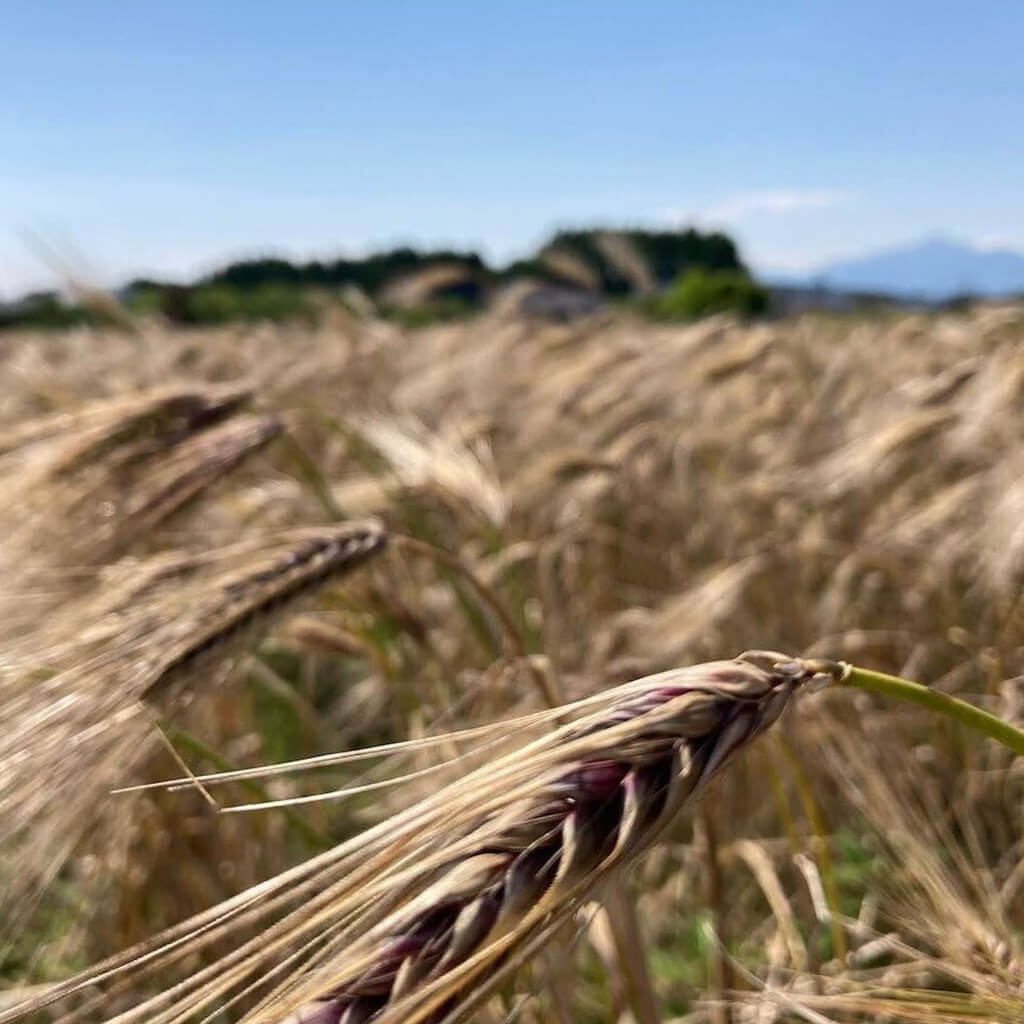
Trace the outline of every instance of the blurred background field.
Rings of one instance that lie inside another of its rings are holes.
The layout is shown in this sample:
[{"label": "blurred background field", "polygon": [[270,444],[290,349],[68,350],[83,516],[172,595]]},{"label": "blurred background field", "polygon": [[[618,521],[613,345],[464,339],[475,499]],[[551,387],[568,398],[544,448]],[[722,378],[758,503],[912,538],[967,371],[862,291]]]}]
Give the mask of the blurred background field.
[{"label": "blurred background field", "polygon": [[[753,323],[720,313],[687,325],[657,324],[628,309],[601,309],[557,323],[502,309],[418,329],[338,304],[310,322],[181,329],[154,318],[3,336],[4,627],[8,699],[47,674],[109,657],[93,686],[114,687],[163,636],[145,623],[133,640],[111,609],[122,592],[136,610],[170,621],[200,595],[204,570],[176,570],[155,587],[171,550],[222,562],[241,544],[257,547],[284,529],[373,517],[422,546],[396,547],[283,620],[254,653],[239,652],[234,672],[191,675],[192,704],[155,711],[180,757],[196,772],[290,759],[477,724],[544,704],[538,677],[567,698],[655,671],[759,647],[849,659],[922,679],[1018,720],[1024,667],[1022,431],[1024,308],[996,303],[954,312],[844,316],[818,313]],[[1017,1020],[1020,925],[1020,774],[1007,756],[919,713],[846,693],[809,698],[706,797],[704,808],[631,879],[661,1019],[709,1019],[724,988],[758,1002],[766,982],[841,1020]],[[108,797],[82,808],[68,790],[49,791],[28,833],[38,839],[47,815],[67,804],[90,821],[40,902],[21,908],[3,960],[6,985],[45,981],[116,951],[363,827],[437,785],[434,777],[348,802],[219,817],[194,793]],[[573,944],[575,1019],[603,1021],[629,1013],[627,973],[597,918]],[[93,767],[112,785],[181,774],[152,733],[144,759]],[[335,788],[353,776],[343,770],[231,793],[229,804]],[[227,466],[202,439],[250,421],[275,425]],[[554,1014],[548,986],[535,979],[527,1018]],[[707,929],[712,924],[739,967],[720,957]],[[192,409],[187,427],[154,411]],[[108,661],[120,643],[135,652],[126,664]]]}]

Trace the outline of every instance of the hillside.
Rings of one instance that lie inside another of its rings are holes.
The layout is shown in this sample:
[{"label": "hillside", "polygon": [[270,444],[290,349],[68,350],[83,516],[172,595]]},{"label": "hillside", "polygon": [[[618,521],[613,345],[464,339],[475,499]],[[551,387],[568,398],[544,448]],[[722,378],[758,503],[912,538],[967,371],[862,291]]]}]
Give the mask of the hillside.
[{"label": "hillside", "polygon": [[919,243],[890,248],[848,260],[824,265],[809,278],[836,290],[883,293],[929,300],[941,300],[960,295],[1003,296],[1024,293],[1024,253],[1008,250],[983,250],[942,238],[933,238]]}]

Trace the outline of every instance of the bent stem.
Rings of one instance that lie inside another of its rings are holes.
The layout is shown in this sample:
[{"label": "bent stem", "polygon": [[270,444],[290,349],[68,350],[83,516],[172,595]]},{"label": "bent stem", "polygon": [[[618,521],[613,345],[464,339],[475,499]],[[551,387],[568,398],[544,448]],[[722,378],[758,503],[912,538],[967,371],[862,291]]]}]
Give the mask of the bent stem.
[{"label": "bent stem", "polygon": [[972,704],[908,680],[840,662],[836,668],[825,670],[834,677],[839,685],[853,687],[887,697],[917,704],[961,723],[997,741],[1017,754],[1024,755],[1024,732],[1010,723]]}]

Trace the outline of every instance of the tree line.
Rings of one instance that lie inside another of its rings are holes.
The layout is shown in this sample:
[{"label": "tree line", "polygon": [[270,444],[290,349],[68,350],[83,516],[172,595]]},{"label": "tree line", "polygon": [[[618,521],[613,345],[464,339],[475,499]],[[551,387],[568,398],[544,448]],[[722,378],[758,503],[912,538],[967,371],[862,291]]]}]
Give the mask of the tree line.
[{"label": "tree line", "polygon": [[[721,232],[595,229],[559,231],[530,257],[493,268],[477,252],[399,247],[357,258],[295,262],[275,256],[239,260],[187,284],[136,278],[119,291],[117,298],[129,312],[163,315],[174,323],[199,325],[241,319],[284,319],[316,315],[316,296],[357,293],[367,298],[386,314],[390,311],[413,319],[457,315],[480,308],[504,283],[525,278],[559,288],[586,291],[611,300],[634,296],[645,310],[655,314],[672,306],[671,297],[689,273],[688,296],[699,290],[706,306],[708,289],[741,312],[758,312],[763,304],[733,240]],[[51,291],[33,295],[0,309],[0,327],[21,325],[62,326],[109,317],[109,310],[87,303],[68,303]],[[395,282],[415,280],[419,274],[423,286],[404,297]]]}]

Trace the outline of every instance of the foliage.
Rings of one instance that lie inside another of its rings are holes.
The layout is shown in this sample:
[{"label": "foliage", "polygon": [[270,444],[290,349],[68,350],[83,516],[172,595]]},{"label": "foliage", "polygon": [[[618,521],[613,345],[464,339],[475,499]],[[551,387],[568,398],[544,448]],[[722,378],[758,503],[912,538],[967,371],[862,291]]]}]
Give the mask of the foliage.
[{"label": "foliage", "polygon": [[197,326],[219,324],[239,320],[259,321],[280,321],[312,318],[312,309],[302,290],[296,286],[278,283],[267,283],[248,288],[226,284],[206,284],[195,287],[147,283],[130,291],[128,302],[129,310],[142,315],[160,313],[174,323]]},{"label": "foliage", "polygon": [[108,324],[110,320],[97,310],[83,304],[66,302],[57,292],[46,291],[29,294],[19,302],[6,307],[0,305],[0,329],[12,327],[62,328],[88,324]]},{"label": "foliage", "polygon": [[[621,233],[648,265],[657,284],[667,285],[690,268],[704,268],[710,271],[733,271],[743,274],[744,268],[734,242],[724,234],[715,232],[705,234],[691,228],[684,231],[653,232],[642,230],[629,230]],[[629,284],[598,246],[597,239],[601,232],[597,230],[559,231],[545,248],[567,249],[581,257],[599,276],[602,292],[609,295],[623,295],[629,291]]]},{"label": "foliage", "polygon": [[235,319],[240,319],[244,316],[245,308],[243,297],[238,289],[223,285],[212,285],[198,288],[191,292],[186,305],[188,322],[199,324],[213,324]]},{"label": "foliage", "polygon": [[712,271],[694,267],[682,275],[670,289],[645,303],[644,307],[654,318],[669,320],[689,320],[721,312],[734,312],[744,316],[753,316],[764,312],[768,306],[768,292],[742,272],[726,270]]},{"label": "foliage", "polygon": [[483,261],[477,253],[462,253],[448,250],[419,252],[408,246],[373,254],[363,259],[339,259],[326,262],[319,261],[297,264],[278,258],[255,259],[234,263],[212,274],[205,283],[217,285],[222,284],[244,289],[270,284],[298,286],[339,286],[352,283],[372,295],[390,280],[435,264],[448,263],[462,263],[472,270],[481,271],[485,269]]}]

